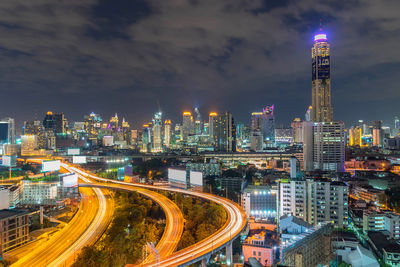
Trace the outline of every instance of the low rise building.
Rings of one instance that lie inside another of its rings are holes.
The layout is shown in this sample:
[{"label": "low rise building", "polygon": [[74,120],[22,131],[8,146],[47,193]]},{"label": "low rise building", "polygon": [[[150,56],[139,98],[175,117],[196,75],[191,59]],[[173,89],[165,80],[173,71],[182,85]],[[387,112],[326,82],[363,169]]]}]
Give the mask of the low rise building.
[{"label": "low rise building", "polygon": [[245,241],[243,245],[243,251],[244,261],[248,262],[250,258],[255,258],[263,266],[271,266],[276,263],[279,247],[279,243],[278,238],[276,232],[263,229],[256,229],[254,230],[250,230],[249,234]]},{"label": "low rise building", "polygon": [[368,241],[373,249],[374,249],[376,253],[384,263],[393,266],[400,266],[400,245],[394,241],[388,238],[383,232],[379,231],[369,231],[367,235],[368,237]]},{"label": "low rise building", "polygon": [[5,252],[25,243],[29,241],[29,217],[31,213],[26,211],[22,211],[3,209],[5,210],[0,210],[0,253],[1,255]]},{"label": "low rise building", "polygon": [[272,186],[260,186],[248,185],[244,190],[242,194],[242,206],[246,212],[247,216],[252,216],[258,219],[274,219],[277,217],[278,205],[278,197],[277,190],[270,187]]},{"label": "low rise building", "polygon": [[312,266],[316,266],[320,264],[325,265],[329,264],[331,256],[331,223],[322,223],[308,230],[308,232],[298,236],[297,238],[282,243],[282,255],[281,264],[285,266],[307,267]]}]

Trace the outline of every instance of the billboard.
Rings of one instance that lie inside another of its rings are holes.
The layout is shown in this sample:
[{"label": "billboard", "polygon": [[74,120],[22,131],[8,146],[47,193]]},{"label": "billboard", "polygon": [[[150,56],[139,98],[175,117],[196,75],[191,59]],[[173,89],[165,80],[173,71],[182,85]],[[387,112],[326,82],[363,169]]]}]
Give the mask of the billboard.
[{"label": "billboard", "polygon": [[86,156],[73,156],[72,161],[75,164],[83,164],[87,163],[87,160]]},{"label": "billboard", "polygon": [[190,171],[190,185],[193,186],[203,186],[203,173],[198,171]]},{"label": "billboard", "polygon": [[185,184],[187,183],[186,176],[186,170],[176,169],[169,168],[168,171],[168,180],[172,182],[184,183]]},{"label": "billboard", "polygon": [[67,151],[67,155],[79,155],[80,153],[80,149],[78,148],[68,148]]},{"label": "billboard", "polygon": [[313,58],[312,63],[312,80],[321,79],[323,80],[331,78],[330,77],[330,56],[326,55],[327,56],[318,56]]},{"label": "billboard", "polygon": [[15,167],[16,165],[16,156],[4,155],[2,157],[2,166],[9,167]]},{"label": "billboard", "polygon": [[60,170],[60,161],[58,160],[54,160],[52,161],[43,161],[42,164],[42,172],[49,172],[56,171]]},{"label": "billboard", "polygon": [[78,175],[74,173],[70,173],[72,174],[69,174],[62,176],[62,181],[63,187],[77,187],[78,185]]}]

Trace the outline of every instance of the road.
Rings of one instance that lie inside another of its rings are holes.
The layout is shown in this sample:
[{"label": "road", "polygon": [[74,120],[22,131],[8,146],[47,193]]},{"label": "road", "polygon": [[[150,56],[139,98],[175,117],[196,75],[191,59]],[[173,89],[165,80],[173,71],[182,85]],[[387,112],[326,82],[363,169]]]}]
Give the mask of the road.
[{"label": "road", "polygon": [[[114,207],[114,201],[110,198],[106,198],[102,190],[98,189],[82,188],[80,190],[82,197],[79,209],[71,221],[61,230],[48,239],[43,239],[26,254],[11,266],[67,266],[71,265],[83,246],[92,244],[97,241],[108,226],[112,218]],[[17,256],[22,254],[17,250],[9,252],[11,256]],[[22,251],[27,249],[21,247]]]},{"label": "road", "polygon": [[[88,184],[83,184],[84,186],[105,187],[109,189],[123,190],[128,191],[135,191],[151,199],[157,203],[163,210],[165,214],[166,218],[166,225],[162,236],[156,246],[158,252],[161,259],[166,257],[174,253],[177,247],[183,232],[184,224],[184,218],[182,213],[178,206],[172,201],[166,197],[160,194],[150,190],[140,187],[133,186],[129,185],[119,184],[113,184],[109,183],[105,184],[97,183],[92,183]],[[156,260],[152,254],[142,263],[150,264]],[[75,168],[71,168],[71,170],[82,175],[86,177],[86,174],[80,170]]]},{"label": "road", "polygon": [[147,189],[162,190],[186,194],[212,201],[222,206],[226,210],[228,217],[227,221],[224,226],[215,233],[207,238],[191,246],[176,252],[171,255],[166,257],[162,257],[158,263],[154,263],[146,264],[146,266],[179,266],[214,252],[219,248],[230,242],[234,237],[238,236],[245,227],[247,222],[245,211],[237,204],[225,198],[205,193],[173,188],[160,187],[141,184],[135,184],[112,180],[101,178],[82,170],[74,168],[75,171],[80,173],[89,178],[99,181],[96,185],[104,187],[115,187],[115,184],[132,187],[139,187]]}]

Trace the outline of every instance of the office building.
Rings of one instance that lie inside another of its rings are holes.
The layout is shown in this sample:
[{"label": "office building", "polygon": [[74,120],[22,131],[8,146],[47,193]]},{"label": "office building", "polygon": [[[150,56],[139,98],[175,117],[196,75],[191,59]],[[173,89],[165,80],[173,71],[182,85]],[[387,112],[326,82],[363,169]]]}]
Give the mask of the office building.
[{"label": "office building", "polygon": [[331,91],[330,68],[330,46],[327,41],[327,37],[325,33],[323,33],[321,28],[319,33],[314,36],[314,42],[311,52],[312,50],[312,98],[311,121],[318,122],[333,122],[333,111],[331,103]]},{"label": "office building", "polygon": [[262,133],[264,141],[264,143],[268,146],[272,145],[275,141],[275,124],[274,109],[274,105],[269,105],[271,106],[266,106],[262,111]]},{"label": "office building", "polygon": [[349,129],[349,146],[354,146],[361,147],[362,145],[362,128],[358,126],[357,126]]},{"label": "office building", "polygon": [[187,141],[189,135],[193,135],[194,131],[194,123],[192,114],[188,111],[184,111],[186,112],[183,112],[183,119],[181,129],[181,138],[183,141]]},{"label": "office building", "polygon": [[0,144],[15,144],[15,123],[14,119],[10,118],[6,118],[1,120],[0,121]]},{"label": "office building", "polygon": [[201,115],[199,110],[196,106],[194,112],[195,113],[194,124],[194,134],[199,135],[201,135],[203,131],[203,124]]},{"label": "office building", "polygon": [[162,113],[160,112],[156,112],[153,118],[153,138],[152,142],[153,146],[152,148],[152,152],[162,152],[162,144],[163,146],[162,139]]},{"label": "office building", "polygon": [[296,143],[301,143],[303,142],[302,127],[303,124],[300,118],[295,118],[291,124],[291,126],[293,133],[293,142]]},{"label": "office building", "polygon": [[303,145],[304,167],[305,171],[321,170],[326,171],[335,171],[340,172],[344,171],[345,151],[345,146],[346,142],[343,122],[319,122],[321,123],[303,122]]},{"label": "office building", "polygon": [[170,148],[171,146],[171,140],[172,128],[171,120],[165,120],[164,125],[164,143],[165,147]]},{"label": "office building", "polygon": [[215,151],[224,152],[236,152],[236,127],[231,112],[226,112],[223,114],[219,115],[215,117],[214,126],[213,132],[214,140]]},{"label": "office building", "polygon": [[216,116],[217,116],[219,115],[215,112],[210,112],[209,115],[208,131],[210,138],[214,139],[213,138],[214,136],[213,132],[214,128],[214,123]]},{"label": "office building", "polygon": [[35,155],[37,151],[38,146],[37,145],[37,139],[36,135],[22,135],[21,138],[21,156],[24,156]]},{"label": "office building", "polygon": [[307,220],[306,215],[306,211],[307,207],[306,205],[307,195],[307,191],[306,184],[304,180],[298,180],[292,179],[294,180],[281,180],[279,187],[279,194],[280,202],[279,200],[280,205],[279,210],[280,210],[279,215],[282,216],[286,215],[291,216],[291,215],[304,220],[305,221]]},{"label": "office building", "polygon": [[62,134],[66,133],[66,130],[68,123],[63,113],[58,113],[53,115],[54,121],[54,130],[56,134]]}]

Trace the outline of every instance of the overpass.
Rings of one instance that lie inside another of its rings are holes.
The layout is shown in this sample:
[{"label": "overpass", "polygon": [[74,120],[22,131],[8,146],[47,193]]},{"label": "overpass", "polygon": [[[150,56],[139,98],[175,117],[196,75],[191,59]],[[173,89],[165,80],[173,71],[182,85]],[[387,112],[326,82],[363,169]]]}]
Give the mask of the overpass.
[{"label": "overpass", "polygon": [[135,188],[140,188],[152,190],[164,190],[172,192],[185,194],[200,198],[217,203],[223,207],[227,214],[227,220],[223,227],[213,234],[205,239],[193,245],[178,251],[168,256],[160,257],[160,261],[156,263],[146,263],[141,266],[186,266],[196,262],[201,261],[204,267],[212,254],[225,247],[228,266],[232,261],[232,242],[241,232],[245,228],[247,221],[246,215],[243,209],[235,203],[225,198],[206,193],[185,190],[183,189],[162,187],[140,184],[136,184],[101,178],[80,169],[73,167],[68,167],[72,170],[87,178],[93,179],[97,181],[96,183],[86,183],[80,184],[80,186],[87,187],[98,187],[114,189],[123,189],[128,187]]}]

